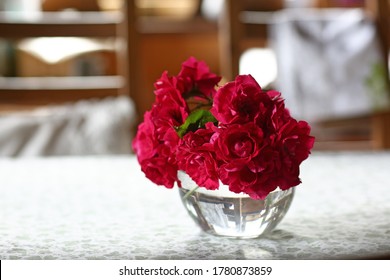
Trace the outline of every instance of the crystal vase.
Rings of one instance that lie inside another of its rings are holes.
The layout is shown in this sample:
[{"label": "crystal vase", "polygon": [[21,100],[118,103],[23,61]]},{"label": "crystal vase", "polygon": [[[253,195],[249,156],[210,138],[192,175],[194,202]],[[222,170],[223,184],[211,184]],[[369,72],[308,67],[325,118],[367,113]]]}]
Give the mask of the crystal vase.
[{"label": "crystal vase", "polygon": [[294,195],[294,187],[287,190],[276,190],[272,192],[263,200],[255,200],[244,194],[237,194],[229,191],[228,186],[224,185],[220,186],[219,190],[208,190],[201,187],[197,188],[196,184],[186,173],[181,173],[179,176],[183,186],[179,189],[180,196],[183,203],[189,214],[202,230],[213,235],[241,238],[254,238],[268,234],[278,225],[288,211]]}]

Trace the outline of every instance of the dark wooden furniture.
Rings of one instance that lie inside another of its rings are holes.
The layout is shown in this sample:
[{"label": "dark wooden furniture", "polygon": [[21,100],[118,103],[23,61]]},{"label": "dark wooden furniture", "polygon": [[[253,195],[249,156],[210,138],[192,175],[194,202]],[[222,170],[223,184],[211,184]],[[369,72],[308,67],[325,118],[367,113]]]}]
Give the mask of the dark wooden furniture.
[{"label": "dark wooden furniture", "polygon": [[[27,108],[35,106],[68,102],[86,98],[112,96],[124,94],[128,91],[129,72],[126,64],[122,63],[117,76],[77,77],[0,77],[0,109],[5,109]],[[70,37],[114,38],[122,42],[121,46],[125,46],[128,42],[127,13],[130,9],[125,8],[123,12],[44,12],[37,14],[31,14],[27,16],[13,12],[0,12],[0,38],[5,38],[11,40],[16,40],[28,37],[52,37],[57,36]],[[117,50],[118,62],[128,55],[125,47]]]}]

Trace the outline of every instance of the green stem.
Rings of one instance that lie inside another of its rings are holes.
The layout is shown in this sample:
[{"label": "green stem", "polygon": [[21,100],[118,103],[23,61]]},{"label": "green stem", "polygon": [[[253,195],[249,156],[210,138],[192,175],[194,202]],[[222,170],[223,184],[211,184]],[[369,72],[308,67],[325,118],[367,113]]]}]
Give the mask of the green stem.
[{"label": "green stem", "polygon": [[184,201],[185,200],[199,188],[199,186],[197,186],[187,192],[183,197]]}]

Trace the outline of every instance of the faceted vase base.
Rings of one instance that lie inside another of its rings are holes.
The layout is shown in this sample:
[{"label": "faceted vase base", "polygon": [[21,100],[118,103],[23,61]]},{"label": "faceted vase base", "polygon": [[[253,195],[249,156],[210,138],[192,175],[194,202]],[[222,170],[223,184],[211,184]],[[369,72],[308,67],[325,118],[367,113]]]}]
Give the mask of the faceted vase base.
[{"label": "faceted vase base", "polygon": [[269,194],[265,200],[255,200],[245,195],[235,195],[221,196],[214,191],[210,191],[203,188],[199,188],[195,191],[186,197],[185,196],[190,190],[183,188],[179,188],[180,197],[189,214],[200,227],[206,232],[214,235],[241,238],[255,238],[266,234],[273,230],[283,218],[288,210],[294,195],[294,188],[284,191],[275,191]]}]

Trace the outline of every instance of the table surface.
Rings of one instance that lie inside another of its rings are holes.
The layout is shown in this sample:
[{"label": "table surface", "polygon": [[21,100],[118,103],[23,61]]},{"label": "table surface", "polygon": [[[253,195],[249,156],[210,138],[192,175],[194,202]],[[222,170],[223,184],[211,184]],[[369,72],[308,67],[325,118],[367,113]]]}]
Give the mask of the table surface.
[{"label": "table surface", "polygon": [[317,152],[301,165],[302,184],[298,186],[289,212],[271,235],[254,239],[234,239],[209,235],[201,231],[188,215],[181,203],[177,189],[168,189],[154,185],[144,177],[135,158],[131,156],[69,157],[9,159],[0,159],[0,259],[159,259],[361,259],[390,258],[390,152],[368,153],[321,153]]}]

